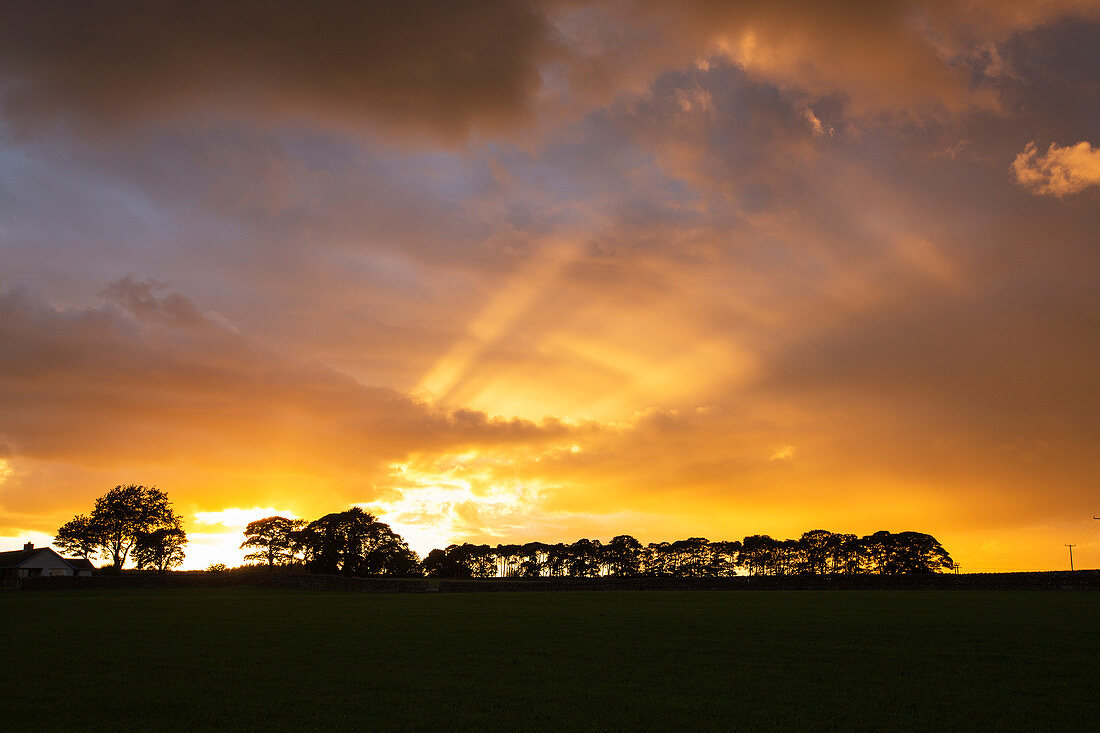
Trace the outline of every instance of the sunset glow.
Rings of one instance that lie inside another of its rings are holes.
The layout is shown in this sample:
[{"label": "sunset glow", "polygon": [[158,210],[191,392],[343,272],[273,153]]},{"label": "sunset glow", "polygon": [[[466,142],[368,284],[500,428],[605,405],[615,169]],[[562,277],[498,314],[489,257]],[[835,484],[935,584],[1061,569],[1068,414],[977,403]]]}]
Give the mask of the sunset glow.
[{"label": "sunset glow", "polygon": [[391,525],[421,555],[450,543],[557,542],[630,533],[643,542],[690,538],[794,537],[815,528],[854,533],[913,530],[933,534],[967,571],[1065,569],[1068,542],[1078,568],[1100,568],[1100,337],[1100,131],[1096,111],[1100,2],[590,2],[523,1],[502,3],[290,3],[156,4],[132,19],[124,3],[90,3],[56,14],[35,3],[4,3],[0,30],[0,551],[49,542],[58,527],[116,484],[153,485],[169,493],[190,537],[184,569],[240,564],[247,522],[273,515],[308,519],[360,505]]}]

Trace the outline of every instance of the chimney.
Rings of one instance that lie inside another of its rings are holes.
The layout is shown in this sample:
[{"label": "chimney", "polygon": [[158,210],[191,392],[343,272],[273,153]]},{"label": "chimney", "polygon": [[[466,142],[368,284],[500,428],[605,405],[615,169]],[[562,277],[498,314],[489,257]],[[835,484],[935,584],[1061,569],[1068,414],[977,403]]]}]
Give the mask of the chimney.
[{"label": "chimney", "polygon": [[24,551],[34,550],[34,546],[33,542],[26,542],[23,548]]}]

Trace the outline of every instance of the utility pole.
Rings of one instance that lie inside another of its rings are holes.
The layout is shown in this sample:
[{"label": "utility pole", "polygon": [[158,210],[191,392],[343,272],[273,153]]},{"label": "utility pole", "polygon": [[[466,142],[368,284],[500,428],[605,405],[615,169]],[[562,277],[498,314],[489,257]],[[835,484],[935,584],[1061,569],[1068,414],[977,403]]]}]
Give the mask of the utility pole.
[{"label": "utility pole", "polygon": [[1073,559],[1072,550],[1075,544],[1069,544],[1065,545],[1069,548],[1069,553],[1070,565],[1071,573],[1074,569],[1073,564]]}]

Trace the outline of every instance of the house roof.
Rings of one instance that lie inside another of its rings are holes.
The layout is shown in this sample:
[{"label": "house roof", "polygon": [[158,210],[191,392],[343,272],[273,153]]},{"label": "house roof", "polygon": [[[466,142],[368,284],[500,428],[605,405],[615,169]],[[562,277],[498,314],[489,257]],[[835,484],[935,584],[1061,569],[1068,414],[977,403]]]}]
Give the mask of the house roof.
[{"label": "house roof", "polygon": [[16,568],[41,553],[48,552],[55,555],[75,570],[95,570],[94,566],[87,560],[83,558],[64,558],[51,548],[47,547],[41,547],[28,550],[19,550],[0,552],[0,569],[11,568]]},{"label": "house roof", "polygon": [[48,548],[35,548],[28,550],[20,550],[0,552],[0,568],[12,568],[17,567],[40,553],[47,551],[53,551]]},{"label": "house roof", "polygon": [[83,558],[62,558],[75,570],[96,570],[95,566],[87,559]]}]

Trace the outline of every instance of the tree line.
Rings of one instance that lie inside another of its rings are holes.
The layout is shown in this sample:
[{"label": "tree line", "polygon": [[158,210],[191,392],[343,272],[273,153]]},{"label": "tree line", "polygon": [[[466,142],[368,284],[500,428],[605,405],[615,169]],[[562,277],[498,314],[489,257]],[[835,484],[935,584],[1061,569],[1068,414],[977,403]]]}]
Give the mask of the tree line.
[{"label": "tree line", "polygon": [[533,543],[488,545],[460,544],[432,550],[422,562],[390,527],[358,507],[311,522],[275,516],[254,521],[247,526],[242,546],[251,549],[245,560],[270,567],[297,567],[316,572],[351,575],[455,578],[626,577],[727,577],[737,575],[914,574],[940,572],[953,568],[951,556],[935,538],[925,533],[880,531],[863,537],[813,529],[797,539],[776,540],[766,535],[752,535],[737,541],[711,541],[699,537],[644,545],[630,535],[618,535],[605,544],[596,539],[581,539],[572,543]]},{"label": "tree line", "polygon": [[[310,521],[277,516],[252,521],[244,530],[245,561],[251,565],[295,569],[316,573],[361,576],[464,578],[619,577],[727,577],[737,575],[923,574],[949,570],[955,566],[949,554],[935,538],[925,533],[880,531],[863,537],[814,529],[795,539],[775,539],[766,535],[751,535],[735,541],[712,541],[699,537],[644,545],[631,535],[618,535],[605,544],[596,539],[580,539],[573,543],[457,544],[431,551],[423,561],[389,525],[357,506]],[[139,569],[169,570],[182,564],[187,537],[166,493],[150,486],[117,486],[98,499],[90,515],[78,515],[59,529],[53,543],[66,552],[91,560],[98,555],[119,571],[131,557]]]},{"label": "tree line", "polygon": [[939,572],[953,568],[950,556],[935,538],[925,533],[880,531],[863,537],[813,529],[797,539],[775,539],[766,535],[752,535],[738,541],[712,541],[697,537],[671,542],[643,544],[630,535],[619,535],[604,545],[597,539],[582,539],[570,544],[533,542],[524,544],[476,545],[455,545],[431,551],[423,563],[426,574],[432,577],[471,578],[506,577],[528,578],[549,577],[727,577],[739,575],[917,574]]}]

